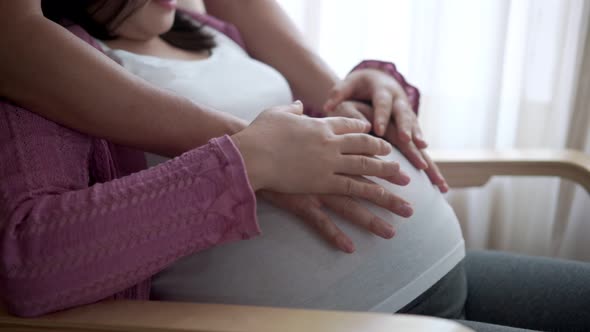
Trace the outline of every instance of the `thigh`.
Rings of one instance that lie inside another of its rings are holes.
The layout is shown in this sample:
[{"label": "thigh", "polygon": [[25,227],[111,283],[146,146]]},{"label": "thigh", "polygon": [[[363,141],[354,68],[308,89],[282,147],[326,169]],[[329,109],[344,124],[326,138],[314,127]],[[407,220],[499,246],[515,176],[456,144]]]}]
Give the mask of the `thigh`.
[{"label": "thigh", "polygon": [[470,251],[465,260],[465,270],[467,278],[468,290],[465,312],[467,320],[539,330],[559,331],[581,331],[590,329],[590,264],[586,263],[555,259],[517,255],[490,251]]},{"label": "thigh", "polygon": [[452,319],[460,319],[464,318],[464,307],[467,295],[467,282],[463,262],[461,262],[446,275],[434,285],[396,313],[400,313],[433,316],[441,318]]}]

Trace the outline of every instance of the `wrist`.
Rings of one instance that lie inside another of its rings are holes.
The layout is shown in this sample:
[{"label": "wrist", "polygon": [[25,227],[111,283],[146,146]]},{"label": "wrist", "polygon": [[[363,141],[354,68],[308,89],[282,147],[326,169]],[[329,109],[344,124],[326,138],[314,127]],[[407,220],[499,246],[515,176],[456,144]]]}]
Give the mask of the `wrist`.
[{"label": "wrist", "polygon": [[251,144],[247,136],[242,132],[238,132],[230,137],[234,144],[237,148],[241,154],[244,165],[249,182],[251,187],[254,192],[264,188],[263,182],[263,178],[261,175],[258,159],[260,159],[256,157],[256,148],[255,144]]},{"label": "wrist", "polygon": [[236,134],[244,130],[248,125],[247,121],[237,118],[235,118],[228,121],[227,126],[226,133],[231,136]]}]

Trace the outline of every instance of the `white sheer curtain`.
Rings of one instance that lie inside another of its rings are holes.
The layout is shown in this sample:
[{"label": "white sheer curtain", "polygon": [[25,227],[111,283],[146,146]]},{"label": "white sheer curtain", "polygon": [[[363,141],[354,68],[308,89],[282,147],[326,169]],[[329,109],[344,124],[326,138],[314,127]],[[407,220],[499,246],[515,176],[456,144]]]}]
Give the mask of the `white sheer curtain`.
[{"label": "white sheer curtain", "polygon": [[[580,72],[590,75],[590,63],[584,62],[583,51],[587,35],[590,4],[583,0],[426,0],[365,1],[352,0],[278,0],[311,44],[341,76],[362,59],[373,58],[393,61],[412,83],[420,88],[423,96],[420,121],[432,148],[464,150],[482,148],[578,148],[590,153],[588,138],[588,112],[590,97],[578,94],[589,82]],[[454,190],[447,196],[462,222],[468,246],[472,248],[491,248],[585,260],[590,260],[590,248],[586,239],[590,238],[590,199],[584,191],[555,179],[539,178],[525,179],[497,178],[481,189]]]}]

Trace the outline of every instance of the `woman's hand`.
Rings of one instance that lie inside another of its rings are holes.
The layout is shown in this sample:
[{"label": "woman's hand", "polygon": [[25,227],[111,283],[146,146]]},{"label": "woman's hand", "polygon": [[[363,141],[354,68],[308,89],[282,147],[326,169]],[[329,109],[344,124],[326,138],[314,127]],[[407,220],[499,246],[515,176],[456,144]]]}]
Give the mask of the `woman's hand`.
[{"label": "woman's hand", "polygon": [[370,127],[367,123],[359,120],[339,117],[335,118],[316,119],[302,116],[303,109],[300,102],[292,105],[272,108],[263,112],[244,130],[231,137],[242,154],[253,190],[265,189],[285,193],[306,193],[341,194],[368,200],[387,209],[401,213],[410,204],[376,184],[364,179],[362,175],[379,177],[399,185],[409,184],[409,177],[401,171],[398,163],[384,161],[370,156],[388,154],[392,148],[384,141],[366,134]]},{"label": "woman's hand", "polygon": [[407,97],[404,91],[400,85],[394,78],[383,72],[375,69],[362,69],[351,72],[346,78],[335,85],[332,90],[329,97],[324,106],[324,110],[328,112],[332,111],[342,102],[349,99],[371,101],[374,109],[373,130],[379,136],[384,136],[390,119],[395,123],[398,130],[399,139],[406,144],[413,140],[417,147],[422,149],[427,147],[427,143],[425,142],[415,114],[412,110]]},{"label": "woman's hand", "polygon": [[372,213],[350,196],[336,195],[317,195],[283,194],[274,192],[264,191],[262,196],[276,206],[292,213],[314,228],[330,243],[340,250],[349,253],[355,252],[355,246],[351,239],[334,223],[326,212],[321,209],[324,207],[329,208],[343,218],[364,228],[370,232],[385,239],[391,239],[395,234],[395,230],[392,225]]},{"label": "woman's hand", "polygon": [[[374,133],[383,137],[401,151],[416,168],[425,170],[433,184],[437,185],[442,192],[448,192],[448,185],[438,168],[424,150],[428,146],[423,137],[415,112],[411,108],[405,93],[397,81],[385,73],[372,69],[362,69],[353,72],[344,80],[334,86],[329,98],[324,107],[329,116],[343,116],[362,119],[374,124]],[[367,100],[372,102],[373,108],[361,102],[344,101],[350,99]]]}]

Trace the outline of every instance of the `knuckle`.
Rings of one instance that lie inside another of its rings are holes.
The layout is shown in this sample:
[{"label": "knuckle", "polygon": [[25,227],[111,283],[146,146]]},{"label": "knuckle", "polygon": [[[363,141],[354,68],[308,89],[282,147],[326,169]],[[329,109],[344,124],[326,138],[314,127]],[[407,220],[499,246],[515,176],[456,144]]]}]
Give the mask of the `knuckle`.
[{"label": "knuckle", "polygon": [[297,210],[296,214],[305,220],[309,222],[314,223],[316,222],[316,216],[313,210],[311,209],[299,209],[301,210]]},{"label": "knuckle", "polygon": [[389,143],[388,143],[384,140],[378,140],[379,146],[378,148],[380,152],[389,152],[390,150]]},{"label": "knuckle", "polygon": [[311,213],[311,208],[313,208],[309,203],[307,200],[297,200],[292,203],[293,205],[293,209],[294,209],[300,213],[307,214]]},{"label": "knuckle", "polygon": [[391,174],[395,172],[392,167],[391,163],[382,161],[380,163],[379,161],[380,175],[384,176],[393,175]]},{"label": "knuckle", "polygon": [[393,172],[399,172],[401,168],[399,163],[395,162],[391,162],[389,163],[390,167],[390,170]]},{"label": "knuckle", "polygon": [[405,109],[409,108],[409,104],[405,97],[403,96],[398,96],[395,101],[396,106],[400,108]]},{"label": "knuckle", "polygon": [[342,206],[345,208],[350,211],[352,211],[354,206],[356,205],[356,201],[350,196],[345,196],[343,197]]},{"label": "knuckle", "polygon": [[362,171],[364,172],[368,171],[370,166],[369,163],[369,158],[364,157],[360,156],[358,158],[360,162],[360,166]]},{"label": "knuckle", "polygon": [[347,118],[348,128],[350,128],[352,130],[358,131],[362,129],[364,125],[357,119],[353,119]]},{"label": "knuckle", "polygon": [[323,236],[330,240],[334,239],[338,234],[338,232],[335,226],[330,218],[326,216],[321,216],[323,217],[318,217],[318,220],[316,226],[317,228]]},{"label": "knuckle", "polygon": [[400,198],[392,194],[387,197],[386,198],[385,203],[386,201],[387,205],[393,207],[398,208],[403,204],[403,200]]},{"label": "knuckle", "polygon": [[361,144],[365,147],[369,148],[373,146],[374,144],[373,138],[371,136],[367,135],[363,135],[359,136],[360,145]]},{"label": "knuckle", "polygon": [[323,147],[327,147],[335,143],[335,138],[333,134],[328,132],[322,132],[324,133],[319,133],[317,139],[319,145]]},{"label": "knuckle", "polygon": [[322,230],[322,232],[328,233],[331,229],[331,222],[330,218],[324,215],[319,215],[318,217],[317,215],[315,219],[317,227]]},{"label": "knuckle", "polygon": [[381,222],[379,218],[378,217],[373,215],[374,216],[371,216],[368,222],[368,228],[374,233],[379,231]]},{"label": "knuckle", "polygon": [[372,186],[371,190],[374,192],[374,196],[377,202],[383,202],[386,198],[387,200],[387,196],[385,191],[384,188],[378,185],[370,185]]},{"label": "knuckle", "polygon": [[355,192],[355,185],[354,180],[350,178],[346,178],[344,185],[345,194],[348,195],[353,195]]},{"label": "knuckle", "polygon": [[355,123],[354,121],[347,118],[345,119],[343,119],[343,125],[348,129],[355,129]]},{"label": "knuckle", "polygon": [[390,112],[389,108],[389,102],[387,98],[381,97],[382,98],[378,98],[375,102],[375,107],[378,108],[385,108],[386,113],[387,112]]}]

